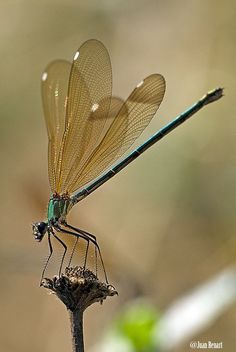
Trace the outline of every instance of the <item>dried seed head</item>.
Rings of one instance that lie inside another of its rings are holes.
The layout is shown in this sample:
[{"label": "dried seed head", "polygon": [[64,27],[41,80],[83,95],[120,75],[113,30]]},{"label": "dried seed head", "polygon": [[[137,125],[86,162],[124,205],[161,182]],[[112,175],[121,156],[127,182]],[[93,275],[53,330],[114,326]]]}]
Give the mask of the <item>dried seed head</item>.
[{"label": "dried seed head", "polygon": [[42,286],[50,290],[66,305],[67,309],[72,311],[79,310],[83,312],[87,307],[96,302],[102,303],[108,296],[113,296],[118,294],[114,287],[111,285],[101,282],[91,270],[76,266],[77,267],[69,267],[65,269],[65,273],[60,277],[55,276],[52,279],[46,278],[42,281]]}]

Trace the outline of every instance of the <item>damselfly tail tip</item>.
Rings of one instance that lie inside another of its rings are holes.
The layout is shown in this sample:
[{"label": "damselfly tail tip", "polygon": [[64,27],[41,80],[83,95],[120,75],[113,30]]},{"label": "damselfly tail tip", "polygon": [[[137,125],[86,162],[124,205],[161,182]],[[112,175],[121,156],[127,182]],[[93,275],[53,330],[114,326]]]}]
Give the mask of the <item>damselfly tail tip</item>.
[{"label": "damselfly tail tip", "polygon": [[223,96],[224,94],[223,95],[225,87],[219,87],[214,90],[216,95],[218,95],[219,98]]},{"label": "damselfly tail tip", "polygon": [[206,105],[213,102],[218,100],[225,95],[222,93],[224,92],[224,88],[220,87],[218,88],[217,88],[208,92],[206,96],[203,97],[204,105]]}]

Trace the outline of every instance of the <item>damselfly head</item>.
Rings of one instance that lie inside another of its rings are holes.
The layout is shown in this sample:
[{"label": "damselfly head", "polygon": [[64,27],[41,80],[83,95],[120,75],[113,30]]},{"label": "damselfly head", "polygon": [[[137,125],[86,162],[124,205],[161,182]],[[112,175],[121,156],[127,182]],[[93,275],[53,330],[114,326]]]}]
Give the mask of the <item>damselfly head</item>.
[{"label": "damselfly head", "polygon": [[48,225],[46,222],[36,222],[38,223],[33,223],[32,225],[33,233],[35,240],[39,242],[43,239],[44,236],[47,231]]}]

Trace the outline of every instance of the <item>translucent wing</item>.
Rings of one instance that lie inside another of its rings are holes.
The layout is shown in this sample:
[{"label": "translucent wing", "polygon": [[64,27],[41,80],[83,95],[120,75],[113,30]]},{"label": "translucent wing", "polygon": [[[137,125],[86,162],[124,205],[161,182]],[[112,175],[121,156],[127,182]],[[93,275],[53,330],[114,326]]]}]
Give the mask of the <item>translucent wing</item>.
[{"label": "translucent wing", "polygon": [[156,112],[163,98],[165,91],[165,81],[162,75],[154,74],[147,77],[144,81],[140,82],[123,105],[110,126],[105,135],[97,146],[82,165],[78,160],[73,172],[73,177],[67,180],[67,190],[70,194],[94,179],[110,166],[127,150],[146,127]]},{"label": "translucent wing", "polygon": [[[91,112],[90,116],[87,123],[92,126],[97,124],[98,120],[103,120],[103,128],[100,132],[100,136],[97,136],[96,140],[93,140],[94,149],[101,142],[112,123],[115,118],[123,106],[122,113],[127,115],[124,123],[127,123],[128,110],[126,109],[124,101],[120,98],[116,97],[109,98],[110,104],[110,108],[108,114],[104,120],[103,110],[104,111],[103,105],[107,103],[107,98],[102,99],[99,103],[97,109]],[[91,136],[93,129],[87,126],[86,134],[84,136],[79,147],[80,151],[82,151],[78,156],[74,158],[73,163],[70,167],[70,170],[67,177],[64,182],[67,188],[73,178],[76,178],[79,171],[87,161],[91,154],[91,151],[88,147],[87,151],[85,148],[88,144],[92,137]],[[81,153],[83,156],[81,157]]]},{"label": "translucent wing", "polygon": [[[82,45],[76,53],[73,61],[69,80],[68,91],[68,100],[66,110],[65,130],[63,135],[60,152],[56,172],[57,176],[55,192],[60,193],[68,192],[68,181],[73,175],[73,170],[75,170],[75,162],[79,165],[85,154],[90,155],[97,146],[97,143],[104,130],[110,109],[112,85],[112,75],[109,55],[104,45],[100,42],[96,40],[89,40]],[[97,113],[104,118],[95,118]]]},{"label": "translucent wing", "polygon": [[45,120],[47,128],[48,138],[48,169],[51,191],[54,192],[56,187],[56,181],[57,167],[62,138],[65,127],[66,106],[69,77],[71,65],[68,61],[58,60],[49,64],[46,68],[42,76],[42,96]]}]

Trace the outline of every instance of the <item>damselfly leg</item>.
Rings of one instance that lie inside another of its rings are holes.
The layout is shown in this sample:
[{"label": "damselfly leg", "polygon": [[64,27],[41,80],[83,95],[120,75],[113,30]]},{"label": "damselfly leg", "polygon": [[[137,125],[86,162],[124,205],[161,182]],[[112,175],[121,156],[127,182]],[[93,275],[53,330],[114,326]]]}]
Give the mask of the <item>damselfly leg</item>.
[{"label": "damselfly leg", "polygon": [[67,247],[65,243],[56,235],[52,229],[49,229],[48,232],[48,236],[49,254],[45,264],[42,272],[40,284],[41,284],[43,279],[44,279],[45,272],[48,266],[50,259],[52,256],[53,252],[53,248],[51,240],[51,235],[62,245],[64,249],[62,257],[61,262],[59,269],[59,278],[61,275],[62,267],[67,250]]},{"label": "damselfly leg", "polygon": [[72,260],[76,249],[77,247],[79,238],[77,236],[73,246],[70,256],[68,264],[68,267],[72,266],[71,265]]},{"label": "damselfly leg", "polygon": [[[87,262],[87,258],[89,246],[89,243],[92,242],[94,246],[95,256],[95,273],[97,277],[98,271],[98,255],[101,262],[102,268],[104,275],[106,283],[108,283],[108,280],[106,272],[105,267],[102,256],[100,248],[97,242],[96,236],[84,230],[80,229],[68,224],[67,222],[63,222],[63,226],[74,231],[77,235],[78,236],[83,238],[87,238],[89,241],[87,244],[86,252],[85,257],[85,265]],[[73,252],[72,255],[74,254]]]},{"label": "damselfly leg", "polygon": [[46,270],[51,257],[53,253],[53,249],[51,241],[50,233],[49,231],[47,232],[48,238],[49,254],[46,260],[42,273],[40,283],[40,287],[42,282],[43,281],[44,275]]}]

